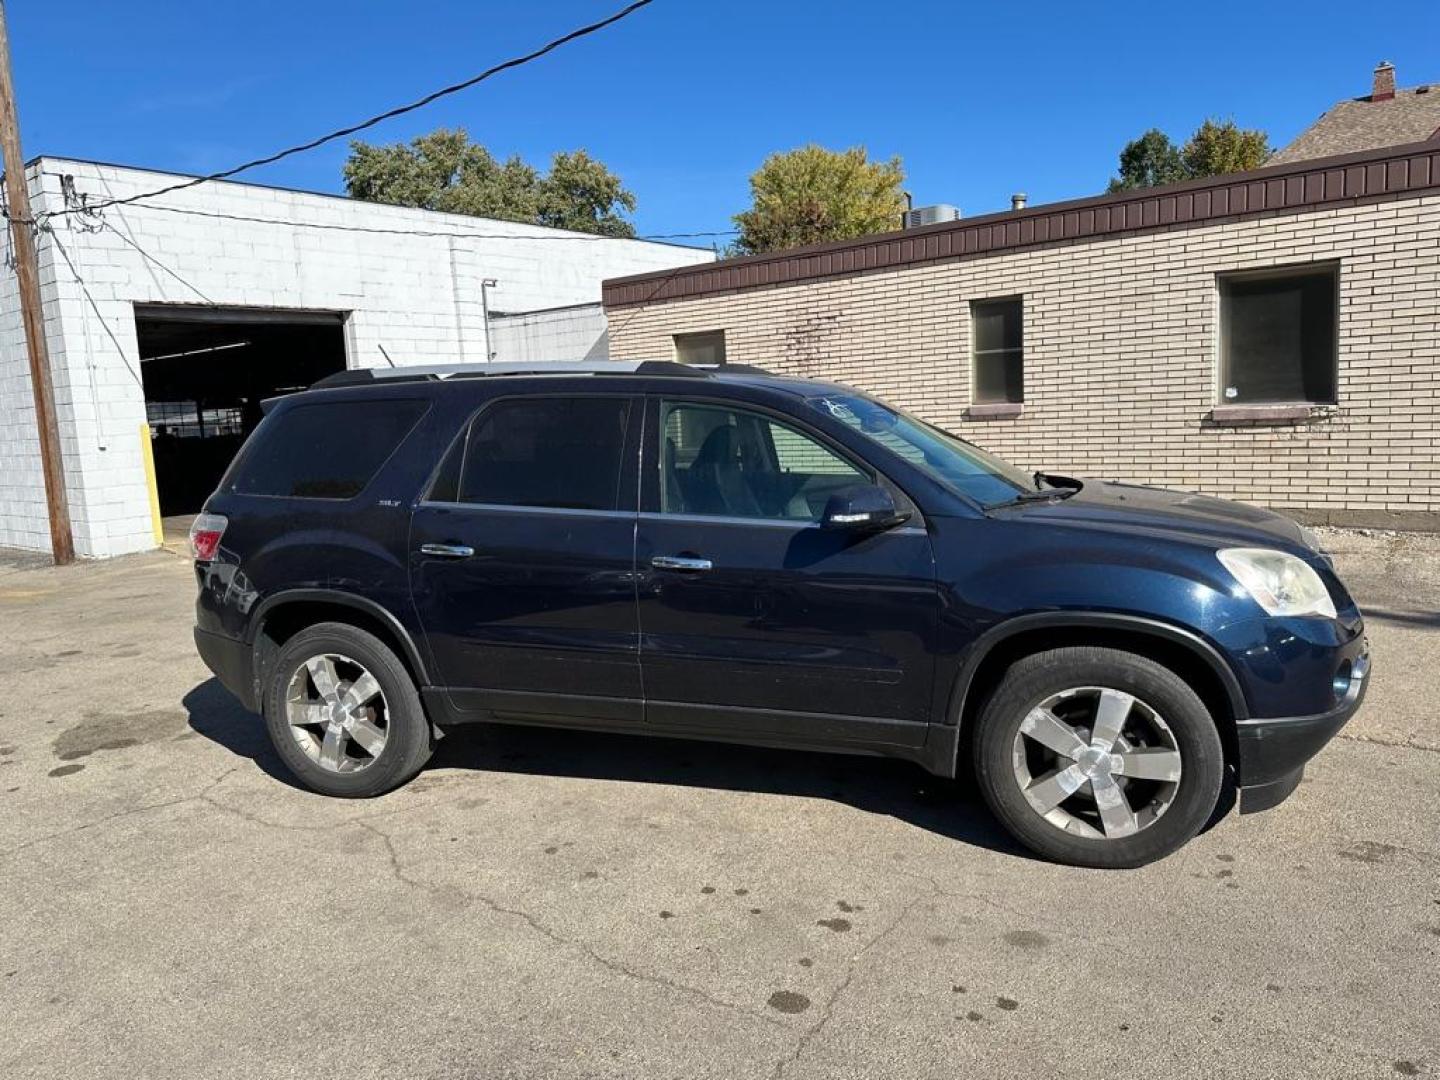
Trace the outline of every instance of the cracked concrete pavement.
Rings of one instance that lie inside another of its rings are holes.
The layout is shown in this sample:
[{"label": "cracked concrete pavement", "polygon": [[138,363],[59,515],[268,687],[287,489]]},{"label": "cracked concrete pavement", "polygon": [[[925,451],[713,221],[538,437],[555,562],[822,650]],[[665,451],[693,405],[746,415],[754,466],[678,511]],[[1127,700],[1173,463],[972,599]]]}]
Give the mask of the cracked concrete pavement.
[{"label": "cracked concrete pavement", "polygon": [[1008,844],[975,798],[898,762],[500,727],[451,735],[428,770],[410,786],[374,802],[335,802],[299,791],[285,779],[257,723],[208,678],[189,641],[191,578],[187,563],[168,552],[58,570],[23,556],[0,559],[0,1075],[19,1077],[868,1077],[1039,1076],[1376,1077],[1440,1074],[1440,716],[1434,705],[1440,659],[1440,538],[1326,533],[1370,621],[1377,676],[1366,707],[1287,804],[1265,815],[1227,818],[1168,862],[1130,873],[1080,871],[1037,863]]}]

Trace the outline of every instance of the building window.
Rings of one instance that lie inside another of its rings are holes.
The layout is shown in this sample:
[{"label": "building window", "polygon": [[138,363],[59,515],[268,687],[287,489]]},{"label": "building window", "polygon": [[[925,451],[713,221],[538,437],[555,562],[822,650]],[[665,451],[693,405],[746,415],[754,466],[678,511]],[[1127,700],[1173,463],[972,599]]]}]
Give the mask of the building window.
[{"label": "building window", "polygon": [[721,330],[696,333],[676,334],[673,338],[676,361],[686,364],[719,366],[724,364],[726,359],[725,332]]},{"label": "building window", "polygon": [[1336,400],[1338,320],[1338,266],[1331,264],[1250,273],[1224,274],[1218,278],[1221,310],[1220,357],[1221,403],[1234,405],[1287,403],[1329,404]]},{"label": "building window", "polygon": [[236,436],[244,434],[243,410],[237,407],[202,408],[194,401],[146,401],[146,409],[152,437],[201,438],[220,436]]},{"label": "building window", "polygon": [[973,365],[974,371],[972,401],[977,404],[1019,404],[1023,402],[1023,303],[1020,297],[1005,299],[976,301],[971,306],[973,333]]}]

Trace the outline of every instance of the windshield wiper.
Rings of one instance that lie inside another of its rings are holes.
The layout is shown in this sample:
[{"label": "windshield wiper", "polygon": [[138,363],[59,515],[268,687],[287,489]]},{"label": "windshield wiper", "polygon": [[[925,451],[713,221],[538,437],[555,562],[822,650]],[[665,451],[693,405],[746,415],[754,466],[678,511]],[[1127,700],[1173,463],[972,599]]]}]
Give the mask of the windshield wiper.
[{"label": "windshield wiper", "polygon": [[1012,498],[1003,502],[991,505],[990,509],[1024,503],[1057,500],[1067,498],[1079,491],[1079,487],[1055,487],[1047,489],[1032,491],[1022,491]]},{"label": "windshield wiper", "polygon": [[1073,495],[1083,488],[1083,483],[1077,479],[1041,471],[1033,473],[1036,490],[1019,492],[1013,498],[991,506],[991,509],[1018,504],[1064,499]]}]

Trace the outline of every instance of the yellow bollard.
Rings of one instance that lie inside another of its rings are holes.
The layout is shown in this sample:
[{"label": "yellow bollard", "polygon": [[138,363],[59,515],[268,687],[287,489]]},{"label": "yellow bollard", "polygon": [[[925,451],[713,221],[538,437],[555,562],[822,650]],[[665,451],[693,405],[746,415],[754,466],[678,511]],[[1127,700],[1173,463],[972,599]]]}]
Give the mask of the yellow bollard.
[{"label": "yellow bollard", "polygon": [[152,444],[152,433],[148,423],[141,423],[140,428],[140,444],[148,492],[154,538],[157,547],[163,545],[164,538]]}]

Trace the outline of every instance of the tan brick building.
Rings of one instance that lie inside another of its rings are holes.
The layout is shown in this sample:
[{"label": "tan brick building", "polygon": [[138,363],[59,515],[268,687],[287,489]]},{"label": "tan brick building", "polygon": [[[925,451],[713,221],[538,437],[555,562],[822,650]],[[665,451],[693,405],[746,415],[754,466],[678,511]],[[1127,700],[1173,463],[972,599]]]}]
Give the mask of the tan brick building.
[{"label": "tan brick building", "polygon": [[885,235],[607,281],[604,293],[614,358],[673,358],[754,364],[779,372],[832,378],[869,390],[1028,467],[1205,491],[1274,507],[1311,521],[1440,529],[1440,142],[1432,141],[952,222]]}]

